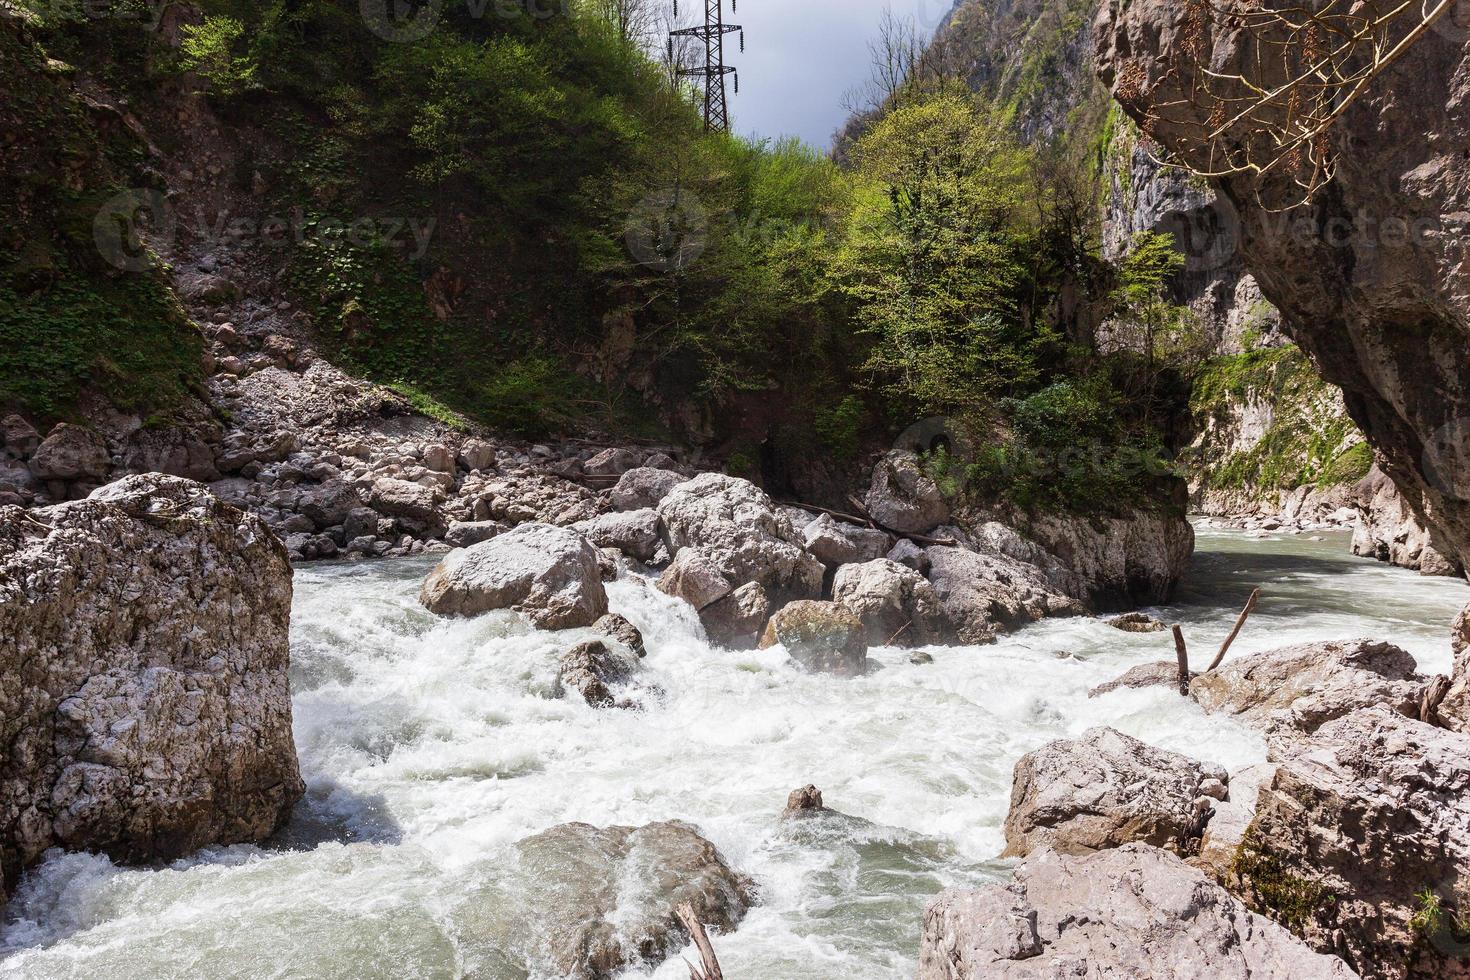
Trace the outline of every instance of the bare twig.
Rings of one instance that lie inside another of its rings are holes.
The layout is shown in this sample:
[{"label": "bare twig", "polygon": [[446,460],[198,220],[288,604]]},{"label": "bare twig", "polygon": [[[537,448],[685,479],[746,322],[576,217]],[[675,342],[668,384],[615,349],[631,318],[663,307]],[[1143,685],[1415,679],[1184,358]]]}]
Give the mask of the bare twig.
[{"label": "bare twig", "polygon": [[1181,626],[1175,625],[1172,629],[1175,642],[1178,662],[1178,671],[1179,693],[1183,696],[1188,697],[1190,693],[1191,677],[1189,666],[1189,656],[1185,639]]},{"label": "bare twig", "polygon": [[1246,622],[1258,605],[1261,595],[1261,589],[1257,588],[1253,592],[1236,622],[1232,631],[1222,645],[1215,659],[1207,669],[1206,673],[1213,672],[1221,666],[1229,650],[1241,632]]},{"label": "bare twig", "polygon": [[692,941],[698,950],[702,961],[701,967],[686,963],[689,967],[691,980],[723,980],[723,975],[714,951],[704,927],[689,903],[683,903],[675,908],[676,915],[689,933]]}]

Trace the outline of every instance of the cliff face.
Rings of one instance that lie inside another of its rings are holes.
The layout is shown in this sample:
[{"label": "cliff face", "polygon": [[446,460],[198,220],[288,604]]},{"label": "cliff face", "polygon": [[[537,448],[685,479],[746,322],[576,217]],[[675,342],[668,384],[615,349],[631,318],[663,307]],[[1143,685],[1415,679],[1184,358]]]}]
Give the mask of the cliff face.
[{"label": "cliff face", "polygon": [[[1227,233],[1267,298],[1283,311],[1287,332],[1309,352],[1327,380],[1342,387],[1349,415],[1361,426],[1412,510],[1440,533],[1461,566],[1470,554],[1470,266],[1465,246],[1470,227],[1470,40],[1449,29],[1426,33],[1341,116],[1329,136],[1338,164],[1337,178],[1316,197],[1285,215],[1273,214],[1259,202],[1288,199],[1280,178],[1228,177],[1212,185],[1236,209]],[[1188,6],[1162,0],[1109,1],[1100,12],[1096,34],[1099,74],[1131,117],[1143,123],[1155,107],[1186,99],[1202,67],[1185,55]],[[1214,69],[1259,73],[1242,38],[1206,27],[1202,50],[1210,51]],[[1207,120],[1208,109],[1191,115],[1176,108],[1168,118],[1150,122],[1150,132],[1165,148],[1179,153]],[[1226,140],[1244,141],[1250,133],[1227,132]]]},{"label": "cliff face", "polygon": [[[1090,158],[1100,177],[1104,253],[1112,260],[1125,253],[1134,234],[1144,231],[1171,232],[1185,242],[1210,240],[1218,221],[1215,193],[1180,170],[1164,168],[1142,144],[1131,120],[1111,107],[1107,91],[1096,79],[1094,59],[1096,0],[960,0],[934,38],[946,64],[959,72],[976,92],[1007,111],[1021,140],[1030,143],[1060,141]],[[1191,262],[1176,284],[1175,301],[1191,307],[1215,350],[1225,355],[1283,343],[1276,309],[1266,302],[1237,254],[1206,254]],[[1101,342],[1110,343],[1105,330]]]}]

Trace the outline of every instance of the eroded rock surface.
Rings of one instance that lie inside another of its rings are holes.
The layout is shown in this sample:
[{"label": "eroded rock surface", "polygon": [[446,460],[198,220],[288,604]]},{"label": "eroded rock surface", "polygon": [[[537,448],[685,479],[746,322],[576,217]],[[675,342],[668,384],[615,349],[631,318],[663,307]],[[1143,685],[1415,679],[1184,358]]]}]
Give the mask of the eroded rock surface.
[{"label": "eroded rock surface", "polygon": [[48,847],[101,851],[124,863],[175,859],[206,845],[263,840],[284,822],[303,791],[291,729],[288,634],[293,578],[285,551],[261,521],[222,502],[197,483],[156,475],[130,477],[99,490],[87,499],[27,513],[14,507],[0,509],[0,863],[7,886]]},{"label": "eroded rock surface", "polygon": [[1281,731],[1311,733],[1327,722],[1362,708],[1384,705],[1405,714],[1416,713],[1423,684],[1411,654],[1391,644],[1368,640],[1297,645],[1228,661],[1217,670],[1194,679],[1190,692],[1208,712],[1223,712],[1269,732]]},{"label": "eroded rock surface", "polygon": [[1435,895],[1448,915],[1470,907],[1470,737],[1418,722],[1382,708],[1372,708],[1332,721],[1311,736],[1279,745],[1272,755],[1278,766],[1273,779],[1263,787],[1249,837],[1254,846],[1236,866],[1245,893],[1263,908],[1287,922],[1315,947],[1340,953],[1367,977],[1444,979],[1470,977],[1469,948],[1447,929],[1427,932],[1413,922],[1425,892]]},{"label": "eroded rock surface", "polygon": [[925,549],[931,563],[929,577],[950,628],[963,644],[985,644],[994,642],[998,635],[1009,632],[1048,616],[1081,615],[1084,611],[1080,602],[1058,591],[1038,568],[1010,558],[978,553],[964,548],[935,546]]},{"label": "eroded rock surface", "polygon": [[1042,850],[1021,866],[1012,884],[973,891],[947,890],[925,910],[917,980],[1058,980],[1062,978],[1151,978],[1155,980],[1263,980],[1270,977],[1297,980],[1350,980],[1358,975],[1338,958],[1317,953],[1280,926],[1249,911],[1243,903],[1168,852],[1143,845],[1132,845],[1076,858]]},{"label": "eroded rock surface", "polygon": [[1007,857],[1023,857],[1044,846],[1065,854],[1081,854],[1139,841],[1186,855],[1195,852],[1209,814],[1209,806],[1196,803],[1219,796],[1229,778],[1223,769],[1154,747],[1109,728],[1093,728],[1075,740],[1056,741],[1023,757],[1015,767],[1011,804],[1005,827]]},{"label": "eroded rock surface", "polygon": [[876,521],[884,526],[906,534],[927,534],[949,519],[950,509],[936,483],[924,472],[917,456],[910,452],[895,451],[888,454],[875,468],[865,502],[868,511]]},{"label": "eroded rock surface", "polygon": [[854,612],[862,623],[868,646],[894,645],[908,647],[945,643],[950,635],[937,593],[927,579],[917,571],[886,558],[864,563],[845,565],[838,569],[832,586],[833,600]]}]

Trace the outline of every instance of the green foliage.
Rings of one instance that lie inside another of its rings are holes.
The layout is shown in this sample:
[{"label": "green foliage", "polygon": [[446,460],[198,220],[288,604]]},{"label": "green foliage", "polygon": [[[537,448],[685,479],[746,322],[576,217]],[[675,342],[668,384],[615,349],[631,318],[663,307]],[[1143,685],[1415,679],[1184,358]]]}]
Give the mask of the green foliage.
[{"label": "green foliage", "polygon": [[201,24],[183,26],[180,48],[180,64],[183,70],[198,74],[208,82],[212,92],[226,97],[240,94],[256,84],[257,65],[249,55],[238,56],[234,53],[245,30],[244,25],[237,19],[227,16],[209,16]]},{"label": "green foliage", "polygon": [[828,453],[838,461],[847,461],[856,457],[860,448],[859,441],[866,410],[861,400],[856,395],[847,395],[835,406],[816,410],[812,427]]},{"label": "green foliage", "polygon": [[1202,429],[1208,420],[1224,425],[1247,404],[1267,402],[1275,407],[1270,425],[1257,444],[1245,451],[1227,453],[1206,441],[1187,461],[1194,469],[1210,472],[1210,489],[1252,492],[1274,498],[1276,492],[1309,485],[1326,487],[1356,482],[1366,476],[1373,463],[1371,449],[1361,440],[1336,391],[1321,379],[1300,349],[1290,346],[1212,359],[1195,376],[1190,409]]},{"label": "green foliage", "polygon": [[924,414],[985,414],[997,397],[1022,391],[1038,380],[1037,355],[1054,338],[1036,325],[1022,322],[1017,295],[1027,275],[1023,261],[1026,233],[1020,215],[1025,159],[1001,120],[982,111],[967,93],[950,91],[896,107],[873,126],[852,151],[857,167],[848,238],[837,259],[843,289],[854,305],[856,326],[874,341],[865,366],[886,394]]},{"label": "green foliage", "polygon": [[1336,903],[1336,897],[1326,887],[1293,874],[1252,835],[1248,835],[1237,851],[1229,873],[1249,888],[1250,903],[1254,910],[1266,915],[1290,929],[1299,933],[1311,922],[1327,914]]}]

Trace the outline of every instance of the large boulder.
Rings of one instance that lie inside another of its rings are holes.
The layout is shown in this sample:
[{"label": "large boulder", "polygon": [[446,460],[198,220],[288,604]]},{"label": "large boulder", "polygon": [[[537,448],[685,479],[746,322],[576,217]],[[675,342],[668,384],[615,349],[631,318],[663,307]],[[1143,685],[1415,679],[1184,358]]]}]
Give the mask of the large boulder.
[{"label": "large boulder", "polygon": [[101,435],[91,429],[79,425],[60,423],[52,429],[36,450],[30,461],[30,469],[40,480],[65,482],[101,480],[107,473],[109,458],[106,445]]},{"label": "large boulder", "polygon": [[865,672],[867,663],[867,648],[862,621],[849,609],[834,602],[800,601],[787,605],[772,616],[761,639],[761,648],[766,649],[781,644],[797,663],[807,670],[849,676],[858,676]]},{"label": "large boulder", "polygon": [[1325,723],[1366,707],[1385,705],[1405,714],[1416,713],[1423,686],[1412,655],[1391,644],[1368,640],[1302,644],[1229,661],[1215,671],[1197,677],[1190,688],[1194,698],[1207,712],[1227,714],[1269,732],[1312,732]]},{"label": "large boulder", "polygon": [[[1444,557],[1462,567],[1470,556],[1470,318],[1470,268],[1463,247],[1470,216],[1470,59],[1461,4],[1443,4],[1433,29],[1423,30],[1419,6],[1401,14],[1385,1],[1331,10],[1339,25],[1361,8],[1384,22],[1371,47],[1393,54],[1353,99],[1344,99],[1311,154],[1332,162],[1332,181],[1324,192],[1301,204],[1303,168],[1284,164],[1210,180],[1223,202],[1186,234],[1192,264],[1208,268],[1237,253],[1324,379],[1343,390],[1346,406],[1416,516],[1444,542]],[[1292,58],[1313,42],[1294,21],[1302,6],[1294,0],[1262,0],[1251,19],[1266,31],[1242,29],[1239,16],[1210,16],[1211,7],[1171,0],[1106,0],[1095,29],[1099,73],[1122,107],[1166,154],[1203,171],[1221,171],[1222,152],[1263,164],[1296,102],[1276,99],[1263,113],[1232,116],[1217,139],[1222,101],[1203,92],[1252,99],[1243,86],[1231,91],[1231,76],[1270,90],[1281,82],[1282,51]],[[1331,100],[1344,90],[1330,85],[1321,91]]]},{"label": "large boulder", "polygon": [[1053,585],[1095,610],[1112,610],[1167,603],[1189,567],[1195,544],[1195,532],[1182,510],[1137,511],[1126,517],[1088,518],[1041,515],[1027,521],[1027,534],[1067,570],[1067,578],[1052,574]]},{"label": "large boulder", "polygon": [[674,471],[644,467],[638,467],[624,472],[610,494],[614,508],[621,511],[632,511],[656,507],[673,489],[686,481],[684,476]]},{"label": "large boulder", "polygon": [[575,531],[544,524],[526,524],[488,541],[449,553],[427,578],[421,590],[421,602],[431,611],[439,615],[474,616],[494,610],[510,609],[522,614],[537,627],[553,630],[591,626],[608,611],[607,595],[602,583],[598,549]]},{"label": "large boulder", "polygon": [[439,517],[438,507],[444,498],[442,491],[417,483],[395,478],[385,478],[374,481],[368,491],[367,504],[375,511],[418,528],[425,528],[436,523]]},{"label": "large boulder", "polygon": [[[1260,908],[1288,924],[1315,947],[1340,953],[1364,975],[1387,978],[1462,978],[1470,976],[1470,937],[1455,935],[1454,916],[1470,908],[1470,737],[1437,728],[1378,707],[1325,723],[1314,735],[1278,745],[1273,760],[1279,764],[1271,781],[1262,788],[1249,838],[1234,866],[1241,891]],[[1425,919],[1421,913],[1435,905],[1443,910],[1437,919]]]},{"label": "large boulder", "polygon": [[925,911],[917,980],[1052,980],[1056,978],[1150,978],[1154,980],[1263,980],[1270,977],[1297,980],[1351,980],[1357,976],[1338,958],[1317,953],[1280,926],[1254,913],[1220,886],[1165,851],[1139,844],[1084,856],[1065,856],[1044,850],[1025,862],[1009,885],[993,885],[977,891],[950,890],[941,894]]},{"label": "large boulder", "polygon": [[260,520],[225,504],[196,482],[149,474],[126,478],[76,502],[31,512],[0,507],[0,863],[6,887],[49,847],[102,852],[123,863],[174,860],[204,846],[263,840],[283,824],[303,790],[291,728],[288,634],[293,574],[284,549]]},{"label": "large boulder", "polygon": [[548,951],[553,969],[536,973],[577,980],[609,980],[629,966],[653,967],[688,943],[689,937],[674,914],[677,907],[688,902],[700,922],[721,931],[733,931],[754,903],[753,882],[728,866],[717,850],[691,826],[677,821],[640,826],[598,828],[584,824],[560,825],[517,844],[515,900],[535,912],[536,945]]},{"label": "large boulder", "polygon": [[610,513],[573,525],[573,529],[583,533],[595,546],[615,549],[641,562],[651,562],[662,546],[661,534],[662,526],[657,511],[650,509]]},{"label": "large boulder", "polygon": [[318,530],[325,530],[335,526],[344,525],[350,515],[363,505],[360,496],[352,486],[341,480],[331,480],[303,494],[297,509],[302,514],[311,520]]},{"label": "large boulder", "polygon": [[929,577],[951,630],[960,641],[967,644],[993,643],[998,636],[1049,616],[1081,615],[1085,611],[1080,602],[1056,590],[1037,567],[1008,557],[979,553],[964,548],[936,546],[925,549],[931,564]]},{"label": "large boulder", "polygon": [[806,548],[830,570],[843,565],[863,563],[885,557],[892,546],[892,538],[885,532],[841,522],[828,515],[823,515],[803,528],[802,534]]},{"label": "large boulder", "polygon": [[756,581],[776,602],[820,596],[825,568],[805,550],[804,543],[790,522],[763,491],[747,481],[721,474],[706,473],[673,489],[656,508],[665,526],[665,542],[675,558],[689,548],[709,559],[733,587]]},{"label": "large boulder", "polygon": [[864,563],[845,565],[838,569],[833,582],[833,600],[854,612],[862,623],[868,646],[893,645],[911,647],[946,643],[951,637],[938,596],[929,581],[912,569],[885,558]]},{"label": "large boulder", "polygon": [[664,593],[684,600],[701,612],[735,591],[730,581],[716,562],[701,552],[691,549],[685,549],[675,556],[671,564],[661,575],[657,583],[657,588]]},{"label": "large boulder", "polygon": [[886,527],[905,534],[926,534],[948,521],[950,509],[939,487],[924,471],[918,457],[911,452],[896,450],[886,455],[875,467],[865,501],[868,512],[874,520]]},{"label": "large boulder", "polygon": [[1224,798],[1228,775],[1221,767],[1203,764],[1180,754],[1158,749],[1110,728],[1093,728],[1075,740],[1059,740],[1024,756],[1015,767],[1010,808],[1005,824],[1006,857],[1023,857],[1044,846],[1065,854],[1081,854],[1140,841],[1187,856],[1196,851],[1211,809],[1209,800]]}]

